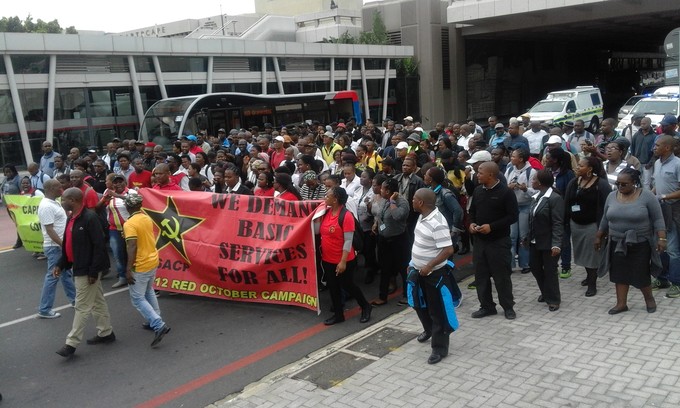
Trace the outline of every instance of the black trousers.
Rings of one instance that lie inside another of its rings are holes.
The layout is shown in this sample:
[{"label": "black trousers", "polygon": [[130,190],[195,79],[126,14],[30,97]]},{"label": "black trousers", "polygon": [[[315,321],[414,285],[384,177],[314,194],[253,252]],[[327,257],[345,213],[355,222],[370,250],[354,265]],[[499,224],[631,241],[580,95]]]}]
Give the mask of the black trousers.
[{"label": "black trousers", "polygon": [[530,254],[529,265],[532,273],[535,278],[541,293],[547,304],[554,305],[560,305],[561,299],[557,269],[559,256],[551,257],[551,250],[538,250],[535,245],[531,244],[529,250]]},{"label": "black trousers", "polygon": [[322,265],[330,294],[334,312],[336,316],[344,317],[341,291],[343,290],[354,297],[362,308],[367,308],[369,304],[360,288],[354,282],[354,273],[356,269],[356,258],[347,262],[345,271],[337,276],[335,271],[337,265],[322,261]]},{"label": "black trousers", "polygon": [[427,276],[419,276],[419,280],[420,286],[424,293],[428,307],[424,309],[415,309],[418,317],[425,331],[431,334],[431,346],[433,353],[444,355],[448,355],[449,341],[449,336],[451,332],[451,328],[447,321],[442,298],[440,290],[436,288],[440,278],[446,280],[449,287],[452,279],[446,267],[433,271],[431,275]]},{"label": "black trousers", "polygon": [[474,239],[473,244],[473,261],[475,269],[475,278],[477,293],[481,308],[490,310],[495,309],[495,304],[492,297],[491,278],[493,278],[498,295],[498,299],[500,304],[505,310],[513,308],[514,304],[512,291],[511,270],[511,239],[509,236],[492,241],[481,239],[476,235],[473,235]]},{"label": "black trousers", "polygon": [[378,237],[378,259],[381,266],[381,270],[379,286],[379,298],[387,301],[390,278],[398,274],[402,276],[402,287],[405,288],[406,270],[410,258],[411,248],[408,243],[407,232],[398,236],[389,238]]},{"label": "black trousers", "polygon": [[366,262],[364,264],[367,271],[367,275],[374,275],[379,268],[376,255],[377,236],[372,234],[371,231],[364,231],[364,245],[362,253]]}]

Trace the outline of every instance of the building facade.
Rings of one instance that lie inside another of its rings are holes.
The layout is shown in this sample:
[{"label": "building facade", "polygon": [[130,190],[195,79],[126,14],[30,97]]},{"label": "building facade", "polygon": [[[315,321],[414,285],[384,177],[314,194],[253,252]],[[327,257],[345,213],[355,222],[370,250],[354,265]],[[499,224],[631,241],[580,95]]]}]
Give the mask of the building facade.
[{"label": "building facade", "polygon": [[[333,44],[246,40],[238,38],[203,39],[183,38],[156,38],[140,36],[32,34],[0,33],[0,163],[22,165],[40,158],[42,140],[52,140],[57,151],[65,152],[71,147],[95,146],[99,149],[114,137],[136,139],[145,111],[161,98],[216,92],[240,92],[260,94],[289,94],[354,89],[360,94],[366,117],[379,117],[389,111],[389,90],[393,88],[389,81],[395,77],[393,59],[410,57],[413,53],[412,47]],[[369,106],[369,100],[379,101]]]}]

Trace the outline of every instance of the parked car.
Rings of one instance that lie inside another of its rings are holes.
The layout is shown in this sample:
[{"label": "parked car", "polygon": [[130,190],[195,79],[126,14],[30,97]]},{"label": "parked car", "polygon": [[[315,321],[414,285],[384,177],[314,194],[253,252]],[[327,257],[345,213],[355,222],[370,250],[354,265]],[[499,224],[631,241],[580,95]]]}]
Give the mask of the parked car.
[{"label": "parked car", "polygon": [[638,101],[628,114],[623,117],[619,122],[616,130],[621,130],[631,123],[632,117],[636,114],[641,114],[650,118],[654,127],[658,126],[664,115],[671,114],[677,116],[680,111],[680,87],[676,86],[668,86],[657,89],[652,96],[643,98]]},{"label": "parked car", "polygon": [[646,97],[652,96],[650,95],[634,95],[628,99],[620,109],[618,112],[618,120],[620,120],[624,118],[631,110],[638,101]]}]

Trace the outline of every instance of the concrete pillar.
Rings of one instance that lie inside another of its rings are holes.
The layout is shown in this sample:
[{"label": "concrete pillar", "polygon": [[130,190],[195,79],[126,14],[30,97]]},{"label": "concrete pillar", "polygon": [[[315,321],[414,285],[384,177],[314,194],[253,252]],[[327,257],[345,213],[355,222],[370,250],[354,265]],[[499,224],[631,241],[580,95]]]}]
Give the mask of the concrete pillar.
[{"label": "concrete pillar", "polygon": [[330,83],[330,92],[334,92],[335,90],[335,57],[331,57],[330,60],[330,79],[329,77]]},{"label": "concrete pillar", "polygon": [[207,76],[206,93],[212,93],[213,79],[213,71],[214,59],[213,55],[208,57],[207,72]]},{"label": "concrete pillar", "polygon": [[46,127],[46,140],[53,144],[54,128],[54,111],[56,87],[56,69],[57,55],[50,55],[49,67],[48,82],[47,108]]},{"label": "concrete pillar", "polygon": [[[130,75],[133,88],[134,100],[136,110],[140,126],[142,125],[144,117],[144,113],[143,108],[137,75],[133,56],[129,55],[128,60]],[[160,65],[153,64],[158,67]],[[164,90],[164,87],[160,88]],[[160,70],[160,68],[157,69]]]},{"label": "concrete pillar", "polygon": [[22,107],[14,74],[13,67],[10,55],[4,54],[3,56],[6,73],[11,95],[19,132],[25,160],[27,165],[28,164],[34,161],[30,147],[28,135]]},{"label": "concrete pillar", "polygon": [[[157,81],[161,94],[162,99],[168,98],[166,89],[160,64],[157,56],[153,55],[152,58],[153,63],[156,77]],[[130,64],[131,68],[130,69],[131,74],[133,69],[135,70],[135,82],[136,80],[136,69],[134,65],[134,57],[132,57],[132,61]]]},{"label": "concrete pillar", "polygon": [[280,71],[279,60],[278,62],[278,57],[273,57],[273,62],[275,73],[279,94],[285,94],[284,90]]},{"label": "concrete pillar", "polygon": [[266,95],[267,95],[267,70],[266,57],[262,57],[261,60],[261,88],[262,86],[261,94]]},{"label": "concrete pillar", "polygon": [[447,120],[453,119],[461,122],[467,118],[467,102],[466,75],[465,46],[465,42],[460,28],[455,28],[452,24],[449,29],[449,52],[451,61],[450,65],[451,73],[451,85],[450,100],[451,104],[450,115]]},{"label": "concrete pillar", "polygon": [[352,71],[353,71],[352,67],[353,59],[351,58],[348,59],[347,76],[347,83],[346,90],[351,90],[352,76]]},{"label": "concrete pillar", "polygon": [[369,105],[369,99],[368,95],[367,86],[364,57],[360,58],[360,67],[361,77],[362,89],[364,104],[364,124],[366,119],[370,118]]},{"label": "concrete pillar", "polygon": [[378,120],[384,120],[387,116],[387,110],[389,91],[389,83],[390,59],[386,57],[385,62],[385,66],[384,87],[383,104],[382,117]]}]

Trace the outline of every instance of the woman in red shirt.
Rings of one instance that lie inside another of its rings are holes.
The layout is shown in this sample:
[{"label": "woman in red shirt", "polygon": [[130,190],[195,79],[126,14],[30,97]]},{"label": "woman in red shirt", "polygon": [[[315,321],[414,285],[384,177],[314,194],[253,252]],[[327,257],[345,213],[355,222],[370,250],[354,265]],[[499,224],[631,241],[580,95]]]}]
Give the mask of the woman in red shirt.
[{"label": "woman in red shirt", "polygon": [[257,189],[255,189],[254,194],[256,196],[273,197],[275,190],[273,186],[274,180],[273,176],[270,172],[266,171],[259,174],[257,178]]},{"label": "woman in red shirt", "polygon": [[327,207],[326,212],[320,219],[315,222],[315,232],[320,234],[321,240],[321,252],[323,276],[327,281],[327,285],[330,293],[333,307],[334,315],[324,321],[325,326],[343,322],[344,317],[341,293],[342,289],[356,299],[362,310],[360,322],[365,323],[369,321],[372,307],[366,299],[361,290],[354,282],[354,273],[356,269],[356,257],[352,242],[355,226],[354,219],[351,212],[345,210],[343,225],[339,225],[339,217],[348,198],[346,191],[342,187],[331,187],[326,194],[325,199]]},{"label": "woman in red shirt", "polygon": [[273,188],[279,193],[278,198],[291,201],[302,200],[302,198],[293,183],[290,175],[285,173],[277,173],[274,178]]}]

